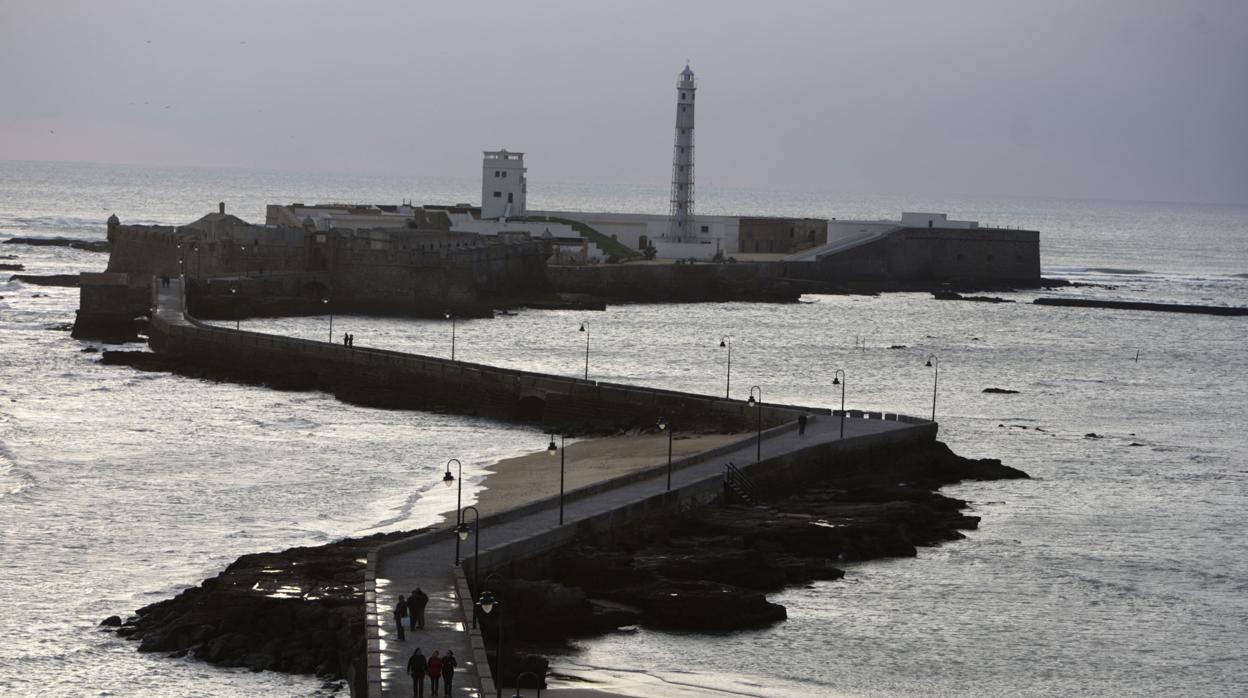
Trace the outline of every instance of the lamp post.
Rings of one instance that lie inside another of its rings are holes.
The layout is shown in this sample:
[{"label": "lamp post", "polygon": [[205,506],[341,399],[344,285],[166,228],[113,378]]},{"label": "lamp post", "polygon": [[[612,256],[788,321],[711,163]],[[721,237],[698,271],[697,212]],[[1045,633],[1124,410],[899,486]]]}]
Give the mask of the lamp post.
[{"label": "lamp post", "polygon": [[837,369],[834,373],[834,378],[833,385],[841,385],[841,407],[840,430],[840,439],[844,439],[845,409],[845,392],[847,380],[844,369]]},{"label": "lamp post", "polygon": [[[462,496],[462,464],[457,458],[452,458],[447,461],[445,474],[442,481],[448,487],[458,480],[457,499],[456,511],[461,512]],[[457,534],[456,540],[455,555],[455,566],[460,565],[460,538]],[[457,479],[451,472],[450,466],[452,462],[457,464],[459,477]],[[456,531],[458,535],[459,524],[463,524],[462,519],[457,518]]]},{"label": "lamp post", "polygon": [[560,433],[560,446],[556,446],[554,439],[554,434],[551,434],[551,439],[546,451],[552,456],[558,453],[560,458],[560,479],[559,502],[559,523],[561,526],[564,522],[564,498],[565,476],[565,450],[564,446],[566,438],[566,434]]},{"label": "lamp post", "polygon": [[[458,523],[456,530],[457,540],[466,540],[469,535],[476,534],[474,541],[473,570],[473,588],[478,589],[479,567],[479,546],[480,542],[479,527],[479,512],[476,507],[470,505],[459,510]],[[470,509],[474,514],[474,525],[470,528],[465,519],[465,513]],[[477,627],[476,605],[474,605],[472,624],[473,628]]]},{"label": "lamp post", "polygon": [[240,331],[241,320],[239,311],[237,305],[237,298],[238,288],[236,285],[231,288],[232,299],[233,298],[235,306],[234,310],[236,314],[236,331]]},{"label": "lamp post", "polygon": [[537,689],[537,698],[540,698],[542,686],[542,681],[535,672],[522,672],[517,676],[516,683],[516,691],[512,698],[524,698],[521,692],[522,680],[524,676],[533,676]]},{"label": "lamp post", "polygon": [[330,307],[330,299],[327,297],[323,297],[321,302],[325,305],[329,318],[329,342],[334,343],[333,324],[333,318],[332,307]]},{"label": "lamp post", "polygon": [[[748,404],[756,406],[757,416],[757,454],[756,459],[761,462],[762,425],[761,415],[762,397],[761,386],[754,385],[750,389]],[[756,390],[758,394],[758,398],[753,397]]]},{"label": "lamp post", "polygon": [[937,392],[939,368],[939,362],[938,357],[934,354],[930,354],[925,365],[934,368],[933,395],[932,402],[932,415],[931,420],[935,422]]},{"label": "lamp post", "polygon": [[582,321],[579,331],[585,334],[585,341],[586,339],[585,350],[584,379],[588,381],[589,352],[590,354],[590,333],[588,328],[588,324],[586,321]]},{"label": "lamp post", "polygon": [[489,615],[495,608],[500,608],[500,613],[498,618],[497,627],[498,640],[496,658],[496,670],[495,683],[497,691],[497,698],[502,698],[503,664],[503,624],[501,606],[501,602],[497,600],[492,592],[488,590],[481,592],[477,603],[485,614]]},{"label": "lamp post", "polygon": [[731,361],[731,336],[722,336],[719,347],[723,348],[727,348],[726,388],[725,398],[730,398]]},{"label": "lamp post", "polygon": [[668,436],[667,480],[666,485],[666,490],[670,491],[671,487],[672,471],[672,445],[674,430],[674,425],[670,424],[666,417],[659,417],[657,424],[658,428],[662,431],[666,431]]},{"label": "lamp post", "polygon": [[452,325],[451,346],[451,360],[455,361],[456,331],[456,316],[448,310],[444,312],[444,318],[451,320]]}]

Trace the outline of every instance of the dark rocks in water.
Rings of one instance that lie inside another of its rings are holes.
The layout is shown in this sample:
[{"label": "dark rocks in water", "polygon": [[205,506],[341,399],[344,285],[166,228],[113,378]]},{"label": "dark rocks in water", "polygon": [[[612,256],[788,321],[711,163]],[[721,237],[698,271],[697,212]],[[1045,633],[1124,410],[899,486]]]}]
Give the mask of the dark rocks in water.
[{"label": "dark rocks in water", "polygon": [[1000,388],[994,387],[990,387],[982,390],[983,393],[990,394],[1018,394],[1020,391],[1009,389]]},{"label": "dark rocks in water", "polygon": [[74,327],[73,323],[55,323],[44,328],[52,331],[72,331],[73,327]]},{"label": "dark rocks in water", "polygon": [[85,240],[60,237],[47,238],[15,237],[3,241],[3,244],[24,244],[34,246],[57,246],[96,252],[106,252],[110,251],[110,245],[107,241]]},{"label": "dark rocks in water", "polygon": [[888,347],[888,349],[904,349],[908,348],[907,345],[899,344],[893,344]]},{"label": "dark rocks in water", "polygon": [[1248,307],[1225,306],[1125,301],[1078,298],[1042,297],[1034,300],[1033,304],[1042,305],[1073,307],[1155,311],[1179,313],[1208,314],[1224,316],[1248,316]]},{"label": "dark rocks in water", "polygon": [[411,533],[405,532],[350,539],[323,546],[294,548],[282,552],[247,555],[239,558],[222,573],[172,598],[137,610],[137,616],[124,622],[112,615],[100,625],[116,629],[119,636],[137,641],[139,651],[186,655],[221,666],[304,674],[323,674],[337,679],[364,678],[364,557],[379,544]]},{"label": "dark rocks in water", "polygon": [[1132,447],[1140,447],[1144,446],[1144,444],[1137,442],[1132,442],[1127,446]]},{"label": "dark rocks in water", "polygon": [[96,347],[92,346],[88,346],[81,349],[81,353],[95,353],[100,350]]},{"label": "dark rocks in water", "polygon": [[932,291],[933,299],[940,300],[955,300],[990,303],[1012,303],[1016,301],[1004,299],[999,297],[977,296],[965,296],[959,293],[952,291]]},{"label": "dark rocks in water", "polygon": [[1104,437],[1094,432],[1091,432],[1084,435],[1085,438],[1094,439],[1099,439]]},{"label": "dark rocks in water", "polygon": [[0,271],[24,271],[25,269],[24,264],[18,264],[0,263]]},{"label": "dark rocks in water", "polygon": [[27,284],[46,286],[71,287],[78,287],[79,283],[79,275],[73,274],[37,275],[16,274],[10,276],[9,281],[17,280]]}]

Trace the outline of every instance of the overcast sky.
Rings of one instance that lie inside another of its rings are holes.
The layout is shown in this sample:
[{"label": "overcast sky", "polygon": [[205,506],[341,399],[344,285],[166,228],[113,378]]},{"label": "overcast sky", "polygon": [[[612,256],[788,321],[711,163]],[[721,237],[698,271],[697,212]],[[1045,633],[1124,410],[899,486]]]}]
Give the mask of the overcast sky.
[{"label": "overcast sky", "polygon": [[90,0],[1,0],[0,5],[0,159],[109,162],[478,177],[482,149],[524,150],[531,180],[646,183],[670,181],[676,77],[688,57],[698,77],[697,178],[702,186],[850,193],[1027,195],[1177,201],[1248,203],[1248,0],[1027,0],[869,2],[589,1],[429,2]]}]

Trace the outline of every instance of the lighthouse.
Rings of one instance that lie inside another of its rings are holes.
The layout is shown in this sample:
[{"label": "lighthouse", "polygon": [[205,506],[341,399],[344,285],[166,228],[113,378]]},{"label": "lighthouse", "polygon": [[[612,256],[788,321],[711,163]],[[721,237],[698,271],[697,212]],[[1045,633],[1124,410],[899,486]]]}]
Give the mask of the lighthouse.
[{"label": "lighthouse", "polygon": [[696,82],[693,72],[687,64],[677,81],[677,105],[670,208],[670,219],[667,239],[674,242],[694,242],[693,212],[694,162],[694,125]]}]

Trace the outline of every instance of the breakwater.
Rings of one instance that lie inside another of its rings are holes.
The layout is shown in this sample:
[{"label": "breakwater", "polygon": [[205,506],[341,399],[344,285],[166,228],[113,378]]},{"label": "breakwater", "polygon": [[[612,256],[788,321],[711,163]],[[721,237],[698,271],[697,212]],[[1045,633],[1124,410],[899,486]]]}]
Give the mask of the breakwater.
[{"label": "breakwater", "polygon": [[1034,304],[1054,306],[1134,310],[1196,314],[1205,314],[1225,316],[1248,316],[1248,307],[1220,306],[1187,304],[1144,302],[1074,298],[1043,297],[1033,300]]}]

